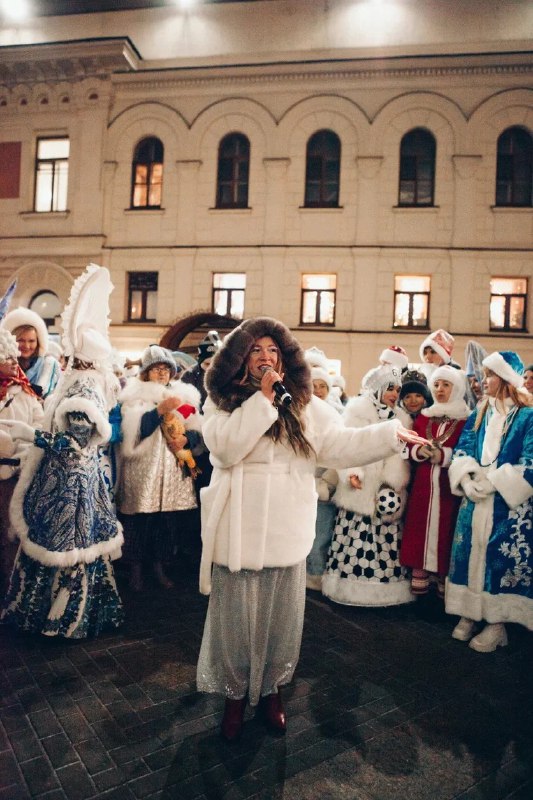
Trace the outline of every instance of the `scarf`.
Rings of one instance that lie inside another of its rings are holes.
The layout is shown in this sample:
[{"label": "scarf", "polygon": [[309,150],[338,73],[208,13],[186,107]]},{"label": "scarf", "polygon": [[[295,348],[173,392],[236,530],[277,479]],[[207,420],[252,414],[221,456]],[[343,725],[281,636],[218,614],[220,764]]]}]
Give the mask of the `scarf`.
[{"label": "scarf", "polygon": [[21,367],[17,365],[17,375],[13,377],[0,377],[0,401],[4,400],[10,387],[16,385],[20,386],[23,391],[32,396],[38,399],[38,395],[34,391],[31,386],[30,382]]}]

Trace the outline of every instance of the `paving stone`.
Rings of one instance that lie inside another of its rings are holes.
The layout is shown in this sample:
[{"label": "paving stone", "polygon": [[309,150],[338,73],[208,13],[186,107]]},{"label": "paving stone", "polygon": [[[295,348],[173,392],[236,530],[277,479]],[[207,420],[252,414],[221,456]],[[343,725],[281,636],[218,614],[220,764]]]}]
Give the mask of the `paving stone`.
[{"label": "paving stone", "polygon": [[23,707],[19,704],[13,704],[7,707],[0,708],[0,720],[4,728],[8,734],[23,730],[27,730],[31,727],[29,721],[26,716]]},{"label": "paving stone", "polygon": [[85,741],[77,743],[75,747],[78,754],[89,774],[91,774],[112,768],[114,763],[108,755],[105,747],[96,737]]},{"label": "paving stone", "polygon": [[20,762],[43,756],[44,754],[42,746],[34,731],[29,728],[27,730],[14,732],[10,737],[11,745],[17,759]]},{"label": "paving stone", "polygon": [[21,774],[15,756],[11,751],[0,752],[0,774],[2,777],[2,783],[11,784],[20,782],[21,778]]},{"label": "paving stone", "polygon": [[43,738],[61,732],[61,728],[55,714],[48,709],[28,714],[28,717],[39,738]]},{"label": "paving stone", "polygon": [[55,772],[46,757],[39,757],[20,764],[21,771],[32,795],[39,795],[58,787],[59,783]]},{"label": "paving stone", "polygon": [[25,786],[23,786],[19,780],[17,783],[11,784],[0,788],[0,800],[28,800],[31,796]]},{"label": "paving stone", "polygon": [[78,699],[77,706],[89,722],[94,722],[106,719],[111,719],[110,715],[106,707],[98,698],[93,695]]},{"label": "paving stone", "polygon": [[92,775],[92,779],[99,790],[104,791],[128,782],[149,773],[149,768],[143,760],[138,760],[123,765],[120,767],[115,767]]},{"label": "paving stone", "polygon": [[67,735],[72,743],[76,743],[92,737],[94,733],[86,719],[76,707],[71,713],[61,717],[61,725]]},{"label": "paving stone", "polygon": [[48,756],[53,767],[56,768],[70,764],[79,760],[77,754],[65,733],[61,733],[41,739],[41,743]]},{"label": "paving stone", "polygon": [[96,795],[96,789],[89,776],[84,766],[80,763],[76,763],[61,768],[57,770],[57,776],[65,793],[70,800],[85,800]]}]

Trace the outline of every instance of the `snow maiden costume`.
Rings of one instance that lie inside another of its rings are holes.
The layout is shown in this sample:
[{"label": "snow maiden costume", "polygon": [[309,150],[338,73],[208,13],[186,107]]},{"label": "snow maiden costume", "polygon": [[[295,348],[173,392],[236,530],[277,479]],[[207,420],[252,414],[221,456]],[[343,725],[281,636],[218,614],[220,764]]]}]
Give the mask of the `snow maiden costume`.
[{"label": "snow maiden costume", "polygon": [[[405,507],[410,471],[408,461],[397,452],[363,467],[353,466],[338,471],[338,485],[332,500],[338,508],[328,559],[327,568],[322,581],[322,593],[336,602],[349,605],[372,606],[388,606],[413,601],[407,571],[400,565],[399,555],[402,527],[401,518]],[[384,365],[369,371],[363,379],[362,395],[349,400],[344,413],[345,427],[360,429],[397,418],[394,410],[380,400],[387,387],[400,385],[400,373],[397,367]],[[359,489],[352,488],[349,476],[358,476],[363,486]]]},{"label": "snow maiden costume", "polygon": [[47,328],[43,319],[35,312],[28,308],[18,307],[8,313],[2,323],[2,327],[12,333],[22,326],[32,327],[35,331],[37,339],[37,352],[31,359],[29,367],[25,370],[26,376],[41,398],[45,399],[55,388],[59,378],[61,370],[58,360],[49,354],[49,341]]},{"label": "snow maiden costume", "polygon": [[90,325],[98,325],[98,307],[107,319],[107,300],[111,287],[108,270],[91,264],[73,286],[68,306],[62,316],[69,365],[46,410],[45,425],[51,433],[37,430],[18,422],[12,427],[13,435],[33,441],[35,446],[26,459],[10,507],[12,521],[20,546],[2,615],[3,620],[27,631],[73,638],[83,638],[120,625],[123,617],[121,602],[117,592],[111,560],[120,556],[123,539],[99,465],[98,447],[109,439],[111,432],[108,420],[109,406],[106,402],[106,378],[102,371],[91,367],[102,362],[110,348],[102,331],[84,325],[84,308],[90,308]]},{"label": "snow maiden costume", "polygon": [[[202,430],[214,467],[211,484],[201,492],[203,550],[200,574],[200,591],[205,594],[211,593],[197,670],[197,689],[227,696],[222,731],[225,738],[235,738],[240,733],[247,695],[253,707],[263,698],[267,722],[278,731],[285,731],[285,719],[278,688],[291,681],[299,655],[305,604],[306,558],[313,543],[317,503],[314,475],[317,464],[338,468],[354,463],[361,464],[399,452],[398,423],[394,422],[357,431],[338,426],[338,413],[312,395],[309,366],[297,341],[283,323],[267,317],[244,321],[228,335],[205,375],[209,396],[204,407],[204,422]],[[276,345],[279,370],[284,373],[284,384],[294,400],[287,408],[269,400],[248,370],[252,348],[264,337],[270,337]]]},{"label": "snow maiden costume", "polygon": [[517,355],[510,351],[489,354],[483,361],[484,367],[502,379],[503,392],[488,397],[478,412],[473,412],[469,418],[457,446],[449,472],[452,491],[464,496],[458,516],[446,589],[446,612],[462,616],[453,633],[453,637],[467,642],[473,634],[474,621],[486,620],[489,624],[470,642],[470,646],[481,652],[488,652],[508,643],[503,622],[515,622],[533,631],[533,409],[530,397],[521,391],[523,366]]},{"label": "snow maiden costume", "polygon": [[465,373],[446,365],[437,368],[430,377],[429,386],[433,392],[437,380],[447,381],[454,386],[448,403],[436,402],[428,408],[423,409],[414,422],[414,430],[432,442],[432,448],[416,445],[410,446],[410,456],[415,465],[414,479],[409,494],[400,555],[401,564],[413,569],[411,588],[414,594],[423,595],[429,591],[429,573],[438,577],[438,592],[444,597],[444,583],[449,567],[451,545],[459,503],[458,499],[452,495],[449,484],[448,469],[453,452],[470,411],[463,398],[466,386]]}]

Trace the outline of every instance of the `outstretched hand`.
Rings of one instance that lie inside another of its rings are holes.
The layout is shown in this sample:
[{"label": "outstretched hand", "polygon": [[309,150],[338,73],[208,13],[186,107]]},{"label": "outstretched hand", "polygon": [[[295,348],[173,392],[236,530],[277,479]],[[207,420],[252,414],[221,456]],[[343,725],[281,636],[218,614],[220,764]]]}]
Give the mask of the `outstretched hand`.
[{"label": "outstretched hand", "polygon": [[413,444],[425,446],[431,446],[431,443],[426,439],[420,436],[415,432],[404,427],[400,425],[397,429],[396,433],[399,440],[408,444]]}]

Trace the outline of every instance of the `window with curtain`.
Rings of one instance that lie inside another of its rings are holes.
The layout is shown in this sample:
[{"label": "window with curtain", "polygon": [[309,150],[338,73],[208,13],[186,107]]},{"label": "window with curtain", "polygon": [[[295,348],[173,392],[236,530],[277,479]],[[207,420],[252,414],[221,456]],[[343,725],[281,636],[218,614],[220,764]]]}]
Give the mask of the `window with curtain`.
[{"label": "window with curtain", "polygon": [[339,203],[340,181],[340,166],[341,146],[339,137],[332,130],[321,130],[312,135],[307,143],[306,158],[305,197],[304,203],[305,207],[338,207]]},{"label": "window with curtain", "polygon": [[496,206],[531,207],[533,195],[533,137],[526,129],[516,126],[506,130],[499,136],[497,146],[496,195]]},{"label": "window with curtain", "polygon": [[526,331],[527,294],[528,286],[526,278],[493,278],[490,282],[490,329],[504,331]]},{"label": "window with curtain", "polygon": [[35,212],[58,212],[67,210],[67,199],[69,160],[70,142],[68,137],[56,137],[54,138],[39,138],[37,142],[35,172],[35,185],[34,208]]},{"label": "window with curtain", "polygon": [[336,274],[304,274],[302,278],[301,311],[301,325],[335,325],[336,298]]},{"label": "window with curtain", "polygon": [[250,143],[245,135],[238,133],[233,133],[224,137],[219,144],[218,159],[216,207],[221,209],[242,208],[248,208],[249,175],[250,165]]},{"label": "window with curtain", "polygon": [[429,328],[430,277],[424,276],[415,276],[403,275],[395,277],[394,304],[394,314],[393,327],[418,328]]},{"label": "window with curtain", "polygon": [[160,208],[162,199],[163,164],[164,160],[164,148],[162,142],[157,137],[147,137],[139,142],[135,148],[132,165],[131,208],[140,209],[147,209]]},{"label": "window with curtain", "polygon": [[398,205],[406,207],[434,206],[436,142],[432,134],[423,128],[415,128],[404,135],[401,141],[400,150],[400,168]]},{"label": "window with curtain", "polygon": [[128,298],[127,321],[132,322],[156,322],[157,306],[158,272],[128,272]]}]

